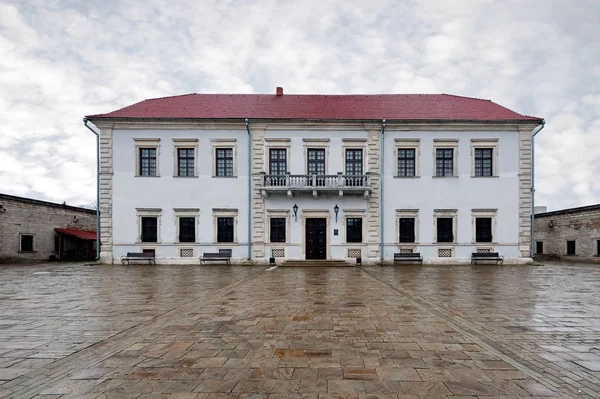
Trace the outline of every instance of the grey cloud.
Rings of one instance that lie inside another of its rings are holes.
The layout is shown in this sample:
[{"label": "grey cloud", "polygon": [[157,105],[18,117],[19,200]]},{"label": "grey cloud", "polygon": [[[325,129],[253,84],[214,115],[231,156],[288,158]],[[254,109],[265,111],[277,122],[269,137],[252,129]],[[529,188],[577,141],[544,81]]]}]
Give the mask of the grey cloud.
[{"label": "grey cloud", "polygon": [[593,183],[600,169],[598,129],[600,124],[600,44],[595,19],[600,12],[600,3],[594,0],[568,1],[558,0],[510,1],[432,0],[401,2],[389,1],[316,1],[296,2],[274,1],[247,2],[233,1],[177,2],[166,0],[147,0],[143,4],[120,1],[89,2],[69,1],[21,2],[0,3],[0,108],[3,122],[0,126],[0,191],[71,203],[90,203],[94,201],[95,139],[81,124],[82,115],[113,110],[147,98],[192,92],[273,93],[275,85],[283,85],[287,93],[407,93],[442,92],[488,98],[523,113],[546,117],[548,127],[537,137],[537,203],[548,205],[550,209],[600,202],[600,188]]}]

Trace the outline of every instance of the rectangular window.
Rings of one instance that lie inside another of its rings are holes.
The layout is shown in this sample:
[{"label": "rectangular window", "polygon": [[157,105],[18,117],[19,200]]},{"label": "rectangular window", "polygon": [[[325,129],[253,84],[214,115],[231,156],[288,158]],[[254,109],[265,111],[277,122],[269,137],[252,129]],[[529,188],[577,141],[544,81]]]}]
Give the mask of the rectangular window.
[{"label": "rectangular window", "polygon": [[404,218],[399,218],[399,243],[415,243],[415,218],[406,218],[402,217]]},{"label": "rectangular window", "polygon": [[194,157],[195,150],[192,148],[177,148],[178,162],[178,176],[194,176],[194,171],[195,173],[194,166],[195,162],[194,161]]},{"label": "rectangular window", "polygon": [[454,242],[453,229],[453,218],[437,217],[437,242],[440,243],[450,242]]},{"label": "rectangular window", "polygon": [[474,153],[474,168],[475,176],[493,176],[493,148],[475,148]]},{"label": "rectangular window", "polygon": [[[313,175],[325,175],[326,171],[325,164],[325,149],[308,149],[307,154],[307,174],[311,175],[311,178],[314,179]],[[325,178],[319,178],[313,183],[317,186],[325,186]]]},{"label": "rectangular window", "polygon": [[398,172],[398,176],[405,177],[414,177],[416,174],[416,164],[415,159],[416,153],[416,149],[398,148],[398,160],[397,164]]},{"label": "rectangular window", "polygon": [[233,156],[233,148],[216,148],[216,176],[221,177],[230,177],[234,175]]},{"label": "rectangular window", "polygon": [[234,217],[217,217],[217,242],[222,243],[230,243],[234,242]]},{"label": "rectangular window", "polygon": [[346,218],[346,243],[362,243],[362,218]]},{"label": "rectangular window", "polygon": [[179,242],[196,242],[195,231],[195,217],[179,217]]},{"label": "rectangular window", "polygon": [[157,152],[156,148],[139,148],[139,168],[140,166],[139,175],[142,176],[156,176],[157,174],[156,165],[157,167],[157,157],[156,159]]},{"label": "rectangular window", "polygon": [[23,234],[21,235],[20,236],[20,252],[33,252],[34,250],[34,236],[32,235]]},{"label": "rectangular window", "polygon": [[567,241],[567,255],[575,255],[576,253],[576,241]]},{"label": "rectangular window", "polygon": [[287,149],[269,149],[269,177],[271,186],[285,186],[286,180],[285,176],[287,171]]},{"label": "rectangular window", "polygon": [[596,243],[597,247],[596,249],[596,253],[599,257],[600,255],[600,240],[597,240]]},{"label": "rectangular window", "polygon": [[492,242],[493,238],[492,237],[492,217],[475,217],[476,243],[487,243]]},{"label": "rectangular window", "polygon": [[363,174],[363,149],[346,149],[346,166],[345,175],[358,176]]},{"label": "rectangular window", "polygon": [[57,234],[55,237],[54,235],[54,253],[58,254],[60,249],[60,238]]},{"label": "rectangular window", "polygon": [[270,220],[270,242],[275,243],[286,243],[286,218],[281,218],[271,217]]},{"label": "rectangular window", "polygon": [[542,254],[544,253],[543,248],[543,242],[541,241],[537,241],[536,244],[536,253],[538,254]]},{"label": "rectangular window", "polygon": [[157,242],[158,240],[157,234],[158,228],[158,217],[141,217],[141,242]]},{"label": "rectangular window", "polygon": [[454,149],[450,148],[437,148],[436,151],[436,176],[453,176]]}]

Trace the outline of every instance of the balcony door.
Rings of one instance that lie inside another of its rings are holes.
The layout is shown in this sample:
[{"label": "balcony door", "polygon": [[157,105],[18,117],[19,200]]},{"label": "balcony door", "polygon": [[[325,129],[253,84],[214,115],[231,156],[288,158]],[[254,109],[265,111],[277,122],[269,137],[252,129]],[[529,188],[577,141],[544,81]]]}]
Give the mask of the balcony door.
[{"label": "balcony door", "polygon": [[287,169],[287,149],[282,149],[273,148],[269,150],[269,180],[268,184],[272,186],[285,186],[286,175]]},{"label": "balcony door", "polygon": [[346,149],[345,160],[345,173],[347,176],[345,182],[346,186],[359,186],[359,187],[363,185],[363,149]]},{"label": "balcony door", "polygon": [[327,253],[327,235],[326,231],[327,227],[327,223],[325,218],[306,218],[305,234],[306,234],[305,238],[306,260],[314,259],[326,259]]},{"label": "balcony door", "polygon": [[[325,163],[325,149],[307,149],[307,173],[311,182],[312,182],[312,179],[316,179],[313,185],[320,186],[325,186],[325,180],[324,176],[326,172]],[[323,177],[317,178],[313,177],[316,175],[319,175]]]}]

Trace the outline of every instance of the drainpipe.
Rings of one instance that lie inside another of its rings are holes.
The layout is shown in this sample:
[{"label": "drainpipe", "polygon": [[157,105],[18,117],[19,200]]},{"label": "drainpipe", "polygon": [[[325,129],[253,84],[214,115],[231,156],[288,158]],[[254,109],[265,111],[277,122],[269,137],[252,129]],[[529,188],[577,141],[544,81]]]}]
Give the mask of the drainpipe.
[{"label": "drainpipe", "polygon": [[530,255],[533,260],[534,254],[534,248],[535,228],[534,224],[535,186],[535,156],[534,158],[535,150],[535,137],[545,126],[545,120],[542,120],[540,125],[537,126],[531,133],[531,157],[532,155],[531,164],[531,222],[531,232]]},{"label": "drainpipe", "polygon": [[385,158],[384,141],[384,136],[386,124],[386,120],[384,118],[382,121],[382,128],[380,136],[380,174],[379,178],[380,190],[380,207],[379,211],[380,227],[380,259],[382,263],[384,259],[384,226],[383,207],[384,185],[384,162]]},{"label": "drainpipe", "polygon": [[88,125],[88,121],[87,117],[83,117],[84,126],[96,135],[96,145],[97,171],[96,194],[96,261],[100,260],[100,150],[99,133],[97,132]]},{"label": "drainpipe", "polygon": [[247,222],[248,226],[248,260],[251,261],[252,257],[251,253],[252,247],[252,226],[251,222],[252,208],[252,134],[249,128],[249,121],[246,117],[245,122],[246,129],[248,133],[249,142],[248,147],[248,211],[248,218]]}]

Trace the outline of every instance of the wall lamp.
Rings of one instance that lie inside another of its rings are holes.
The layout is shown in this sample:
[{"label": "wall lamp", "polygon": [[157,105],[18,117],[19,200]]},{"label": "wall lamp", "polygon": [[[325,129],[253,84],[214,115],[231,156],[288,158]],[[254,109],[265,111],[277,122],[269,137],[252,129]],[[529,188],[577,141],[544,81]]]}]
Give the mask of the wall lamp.
[{"label": "wall lamp", "polygon": [[292,209],[294,214],[295,220],[297,223],[297,216],[298,208],[297,204],[295,204]]},{"label": "wall lamp", "polygon": [[333,209],[334,209],[335,217],[335,222],[337,223],[338,220],[339,206],[336,204]]}]

